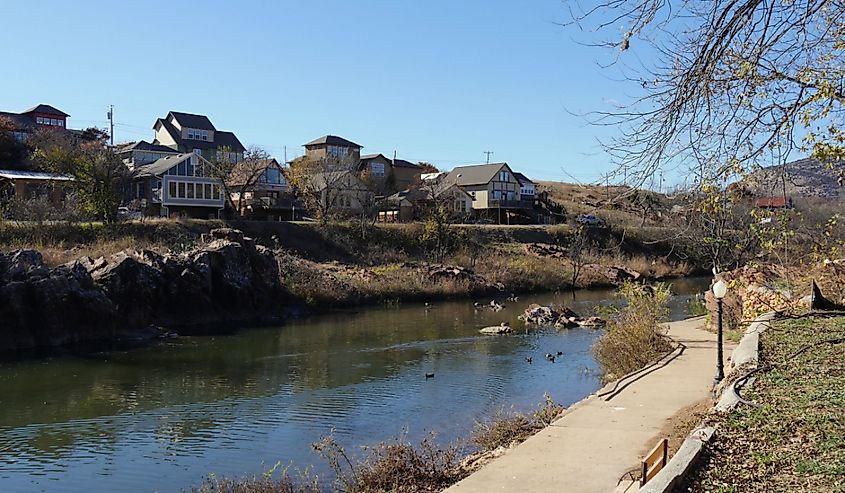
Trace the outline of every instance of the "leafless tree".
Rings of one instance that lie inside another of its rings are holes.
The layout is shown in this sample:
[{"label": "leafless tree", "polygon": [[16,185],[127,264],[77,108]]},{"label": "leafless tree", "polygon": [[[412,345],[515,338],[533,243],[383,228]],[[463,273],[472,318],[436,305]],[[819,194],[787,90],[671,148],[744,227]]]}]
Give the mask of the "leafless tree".
[{"label": "leafless tree", "polygon": [[584,9],[576,0],[570,1],[571,23],[591,33],[587,44],[612,48],[611,63],[639,94],[612,110],[588,114],[594,124],[619,128],[619,135],[602,143],[615,162],[617,176],[625,176],[635,188],[643,186],[662,169],[675,168],[693,171],[697,184],[787,161],[793,151],[812,151],[814,156],[824,160],[845,158],[843,126],[845,94],[845,66],[842,47],[845,42],[845,3],[841,0],[797,0],[785,3],[762,0],[716,0],[705,2],[658,0],[605,0]]},{"label": "leafless tree", "polygon": [[302,157],[292,162],[288,174],[288,179],[295,189],[298,197],[303,200],[306,206],[316,214],[318,219],[324,224],[344,210],[352,210],[356,207],[363,208],[363,204],[367,203],[372,193],[358,176],[358,162],[350,157],[314,159],[306,157]]}]

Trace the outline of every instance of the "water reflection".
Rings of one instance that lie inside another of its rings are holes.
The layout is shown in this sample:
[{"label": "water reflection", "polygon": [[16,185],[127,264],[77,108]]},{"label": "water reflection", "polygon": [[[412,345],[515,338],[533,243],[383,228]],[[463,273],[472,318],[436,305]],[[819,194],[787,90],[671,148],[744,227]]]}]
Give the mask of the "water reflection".
[{"label": "water reflection", "polygon": [[[182,338],[151,348],[0,364],[0,486],[1,491],[179,491],[209,472],[237,475],[256,473],[279,460],[303,465],[315,462],[308,445],[334,428],[339,442],[349,445],[367,444],[399,434],[406,428],[411,439],[436,429],[444,441],[467,434],[477,417],[493,412],[502,405],[530,406],[541,401],[545,392],[566,405],[578,400],[598,387],[597,370],[589,349],[599,332],[592,330],[533,330],[506,337],[481,337],[476,331],[481,327],[507,321],[520,328],[517,317],[529,302],[563,302],[585,314],[612,295],[607,291],[570,293],[528,296],[498,312],[474,309],[471,301],[439,303],[429,308],[418,305],[337,313],[292,322],[282,327],[254,329],[227,336]],[[675,283],[676,292],[687,293],[706,288],[706,280]],[[553,364],[543,360],[542,354],[559,351],[565,354]],[[673,317],[681,318],[686,299],[673,303]],[[526,364],[525,356],[534,356],[534,365]]]}]

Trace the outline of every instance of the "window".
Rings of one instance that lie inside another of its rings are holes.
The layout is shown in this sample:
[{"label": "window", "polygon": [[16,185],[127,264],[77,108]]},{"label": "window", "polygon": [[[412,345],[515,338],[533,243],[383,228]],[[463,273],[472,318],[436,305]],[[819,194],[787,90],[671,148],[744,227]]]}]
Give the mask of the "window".
[{"label": "window", "polygon": [[186,194],[186,189],[185,185],[187,185],[183,182],[179,182],[181,183],[178,183],[178,198],[185,198]]},{"label": "window", "polygon": [[36,120],[37,124],[44,124],[44,120],[43,117],[36,117]]},{"label": "window", "polygon": [[62,120],[58,120],[58,126],[63,127],[64,127],[64,121]]},{"label": "window", "polygon": [[215,200],[219,200],[220,198],[220,189],[219,185],[215,185],[212,185],[213,189],[213,199]]},{"label": "window", "polygon": [[385,176],[385,168],[383,163],[378,163],[372,162],[374,163],[370,163],[370,171],[373,176],[381,177]]},{"label": "window", "polygon": [[196,174],[196,165],[195,163],[196,159],[192,157],[187,161],[186,166],[186,172],[187,176],[195,176]]},{"label": "window", "polygon": [[195,184],[193,183],[187,183],[186,185],[187,191],[186,198],[191,199],[195,198]]},{"label": "window", "polygon": [[328,155],[335,157],[342,157],[348,154],[348,148],[340,146],[328,146],[327,151]]},{"label": "window", "polygon": [[206,141],[208,140],[208,131],[206,130],[202,130],[201,135],[201,140]]},{"label": "window", "polygon": [[500,171],[499,174],[499,181],[505,182],[509,181],[508,174],[508,172],[506,171]]},{"label": "window", "polygon": [[204,191],[204,198],[208,200],[212,200],[212,185],[210,184],[205,184],[203,185]]},{"label": "window", "polygon": [[171,181],[169,184],[168,190],[168,194],[170,198],[176,198],[177,196],[177,188],[176,183]]},{"label": "window", "polygon": [[136,198],[141,199],[145,198],[146,193],[146,188],[145,183],[141,182],[140,182],[136,184]]},{"label": "window", "polygon": [[203,184],[196,184],[196,192],[195,198],[198,199],[205,199],[204,190]]}]

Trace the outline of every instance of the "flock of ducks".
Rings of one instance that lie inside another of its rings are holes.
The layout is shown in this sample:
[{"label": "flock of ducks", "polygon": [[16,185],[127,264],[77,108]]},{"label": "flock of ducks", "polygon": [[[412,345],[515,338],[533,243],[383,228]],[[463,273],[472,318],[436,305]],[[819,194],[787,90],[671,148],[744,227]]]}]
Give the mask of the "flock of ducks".
[{"label": "flock of ducks", "polygon": [[[504,303],[500,303],[494,299],[487,304],[476,302],[474,304],[475,309],[478,310],[488,308],[494,311],[500,311],[505,307]],[[562,356],[562,351],[557,351],[556,354],[546,353],[545,357],[547,361],[554,363],[557,357]],[[513,294],[512,294],[505,299],[509,302],[517,302],[520,298]],[[425,378],[428,379],[436,377],[434,373],[425,373]],[[533,364],[533,357],[526,357],[525,360],[528,364]],[[424,304],[426,311],[434,306],[427,302]],[[506,322],[502,322],[501,325],[506,326]]]}]

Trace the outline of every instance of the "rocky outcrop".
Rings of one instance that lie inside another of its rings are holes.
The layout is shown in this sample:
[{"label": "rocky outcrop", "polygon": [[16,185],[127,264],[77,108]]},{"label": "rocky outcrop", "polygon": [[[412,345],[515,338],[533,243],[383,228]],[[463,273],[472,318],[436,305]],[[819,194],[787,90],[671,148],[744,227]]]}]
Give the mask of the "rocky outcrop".
[{"label": "rocky outcrop", "polygon": [[543,306],[538,304],[531,304],[519,318],[527,324],[541,326],[553,326],[559,328],[590,327],[596,327],[605,325],[605,321],[597,317],[591,317],[583,318],[578,316],[575,312],[568,308],[562,307]]},{"label": "rocky outcrop", "polygon": [[51,269],[44,265],[40,254],[33,250],[20,250],[0,256],[0,351],[8,351],[132,337],[155,337],[163,332],[156,326],[185,327],[232,321],[255,321],[279,315],[288,298],[281,282],[279,263],[273,251],[256,245],[239,231],[223,228],[211,232],[206,243],[190,253],[162,255],[148,250],[120,252],[107,258],[82,258],[72,263]]}]

